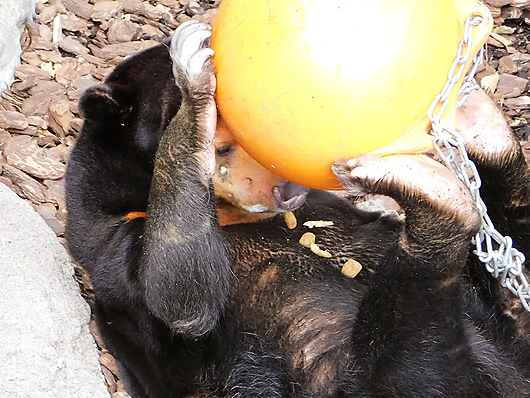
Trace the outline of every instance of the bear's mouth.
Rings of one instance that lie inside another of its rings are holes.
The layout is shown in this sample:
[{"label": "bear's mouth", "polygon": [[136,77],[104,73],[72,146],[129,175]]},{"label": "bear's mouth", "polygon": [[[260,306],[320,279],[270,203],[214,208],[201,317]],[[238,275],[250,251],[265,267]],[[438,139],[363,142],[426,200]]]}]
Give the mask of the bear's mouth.
[{"label": "bear's mouth", "polygon": [[292,211],[296,209],[302,205],[305,201],[307,195],[309,191],[309,188],[287,181],[280,186],[273,186],[273,194],[277,205],[280,210],[284,211]]}]

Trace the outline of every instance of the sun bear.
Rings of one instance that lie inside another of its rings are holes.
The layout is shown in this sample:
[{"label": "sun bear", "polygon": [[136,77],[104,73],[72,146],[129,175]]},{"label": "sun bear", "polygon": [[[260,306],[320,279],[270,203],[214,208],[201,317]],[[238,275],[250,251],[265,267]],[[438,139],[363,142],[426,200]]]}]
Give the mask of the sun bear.
[{"label": "sun bear", "polygon": [[[155,47],[122,62],[103,84],[88,91],[79,103],[85,119],[67,169],[68,243],[73,258],[88,271],[96,293],[95,314],[103,339],[117,360],[128,391],[135,398],[212,397],[522,397],[530,394],[530,316],[519,302],[490,275],[472,252],[471,242],[482,221],[467,188],[445,167],[424,155],[366,156],[333,164],[333,171],[351,195],[382,194],[394,198],[405,212],[405,220],[359,209],[353,204],[327,192],[290,189],[276,196],[294,211],[299,226],[288,229],[281,213],[257,222],[220,226],[212,178],[219,171],[213,143],[216,123],[215,78],[208,45],[209,27],[194,20],[178,27],[169,47]],[[498,127],[500,145],[492,145],[486,134],[474,134],[484,126],[471,101],[462,118],[464,139],[483,179],[482,196],[499,231],[513,236],[514,244],[528,256],[530,187],[528,167],[517,141]],[[334,224],[315,232],[317,241],[332,257],[321,257],[299,244],[300,236],[309,230],[303,223],[312,220],[331,220]],[[362,264],[362,270],[354,279],[341,274],[341,268],[348,258]]]}]

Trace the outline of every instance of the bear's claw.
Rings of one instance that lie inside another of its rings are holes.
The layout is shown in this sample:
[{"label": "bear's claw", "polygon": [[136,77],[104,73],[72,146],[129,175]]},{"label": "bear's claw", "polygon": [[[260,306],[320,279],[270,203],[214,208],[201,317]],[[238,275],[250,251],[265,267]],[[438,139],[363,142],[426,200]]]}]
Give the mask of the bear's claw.
[{"label": "bear's claw", "polygon": [[174,66],[173,70],[178,83],[178,77],[180,73],[184,73],[189,81],[194,82],[199,80],[205,69],[204,67],[214,53],[209,46],[209,39],[211,36],[211,28],[205,24],[195,20],[190,20],[180,25],[175,31],[172,38],[170,53]]}]

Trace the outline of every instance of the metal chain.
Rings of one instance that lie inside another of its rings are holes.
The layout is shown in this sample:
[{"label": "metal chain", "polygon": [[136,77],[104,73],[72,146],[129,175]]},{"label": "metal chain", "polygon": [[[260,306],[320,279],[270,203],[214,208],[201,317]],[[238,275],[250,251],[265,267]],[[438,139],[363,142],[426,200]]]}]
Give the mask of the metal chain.
[{"label": "metal chain", "polygon": [[[429,110],[427,115],[432,124],[433,143],[436,150],[445,162],[447,167],[457,175],[469,189],[481,215],[482,223],[479,231],[472,241],[476,248],[474,252],[480,261],[484,263],[487,271],[497,278],[502,286],[507,288],[520,299],[526,310],[530,312],[530,287],[523,273],[522,267],[525,260],[524,255],[512,246],[512,239],[508,236],[504,236],[496,230],[487,213],[487,209],[479,193],[481,181],[475,165],[469,158],[464,146],[463,138],[452,127],[447,125],[442,118],[448,104],[448,99],[455,86],[461,79],[470,56],[473,28],[484,20],[480,17],[467,17],[464,36],[458,47],[458,52],[448,75],[448,80],[440,94],[436,96]],[[458,102],[457,107],[461,106],[470,92],[479,88],[474,77],[477,69],[481,65],[484,53],[484,47],[474,58],[468,74],[464,78],[463,83],[458,93],[461,98]]]}]

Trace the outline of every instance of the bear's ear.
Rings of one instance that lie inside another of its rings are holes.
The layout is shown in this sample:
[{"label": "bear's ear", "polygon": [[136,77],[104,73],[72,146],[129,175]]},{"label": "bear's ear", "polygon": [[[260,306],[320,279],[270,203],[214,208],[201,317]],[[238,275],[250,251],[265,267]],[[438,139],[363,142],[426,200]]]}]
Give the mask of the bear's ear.
[{"label": "bear's ear", "polygon": [[88,121],[99,123],[122,123],[131,114],[133,106],[132,99],[134,96],[118,86],[103,83],[87,89],[80,99],[79,104],[80,115]]}]

